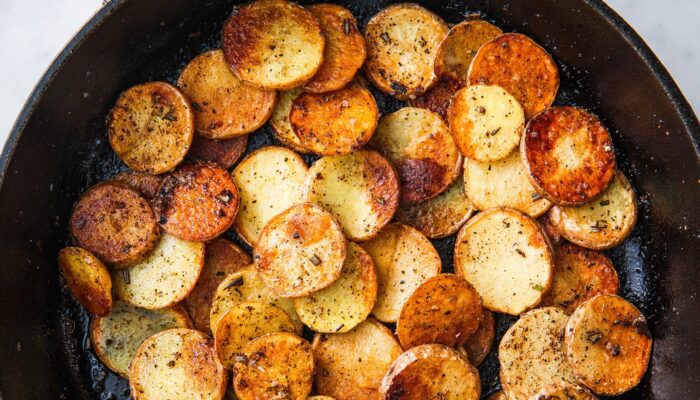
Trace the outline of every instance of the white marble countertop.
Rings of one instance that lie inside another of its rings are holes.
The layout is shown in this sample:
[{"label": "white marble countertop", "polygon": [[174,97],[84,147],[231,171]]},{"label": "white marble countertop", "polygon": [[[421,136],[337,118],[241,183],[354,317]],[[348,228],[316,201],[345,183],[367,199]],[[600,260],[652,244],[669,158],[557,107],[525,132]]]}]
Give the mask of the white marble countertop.
[{"label": "white marble countertop", "polygon": [[[73,35],[93,14],[102,4],[104,0],[0,0],[0,54],[4,55],[0,67],[0,146],[4,142],[24,102],[36,83],[55,56]],[[637,30],[667,67],[696,111],[700,112],[700,79],[693,75],[700,71],[700,0],[608,0],[609,4]],[[50,27],[50,29],[38,29],[38,27]]]}]

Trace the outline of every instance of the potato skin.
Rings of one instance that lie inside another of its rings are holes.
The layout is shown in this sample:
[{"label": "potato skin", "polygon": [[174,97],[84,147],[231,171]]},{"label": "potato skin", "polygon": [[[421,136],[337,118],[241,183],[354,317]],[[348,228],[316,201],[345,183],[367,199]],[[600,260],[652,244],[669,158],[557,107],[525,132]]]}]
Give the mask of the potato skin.
[{"label": "potato skin", "polygon": [[440,78],[446,78],[458,82],[461,87],[468,84],[467,79],[468,69],[475,54],[483,44],[501,35],[502,30],[486,21],[480,20],[465,20],[456,25],[452,26],[447,34],[440,44],[435,57],[435,73]]},{"label": "potato skin", "polygon": [[105,265],[91,253],[84,249],[77,247],[67,247],[58,252],[58,262],[61,273],[65,279],[68,286],[76,300],[92,314],[99,316],[108,314],[112,306],[112,296],[111,292],[112,284],[109,273]]},{"label": "potato skin", "polygon": [[448,78],[443,78],[438,80],[434,86],[429,89],[423,94],[413,99],[408,99],[408,104],[412,107],[422,108],[437,113],[446,123],[448,120],[447,114],[454,95],[462,86],[457,82]]},{"label": "potato skin", "polygon": [[126,171],[113,176],[112,180],[125,184],[134,189],[144,198],[149,201],[153,199],[156,195],[163,178],[162,176],[135,171]]},{"label": "potato skin", "polygon": [[495,323],[493,313],[488,310],[484,309],[480,320],[478,329],[464,342],[462,346],[456,349],[471,362],[470,363],[476,367],[480,365],[488,355],[492,347],[495,336]]},{"label": "potato skin", "polygon": [[231,139],[219,140],[214,140],[206,139],[198,135],[196,135],[193,141],[188,157],[196,161],[200,161],[204,162],[213,163],[225,169],[231,168],[240,158],[246,151],[248,140],[248,135],[239,136]]},{"label": "potato skin", "polygon": [[277,104],[269,121],[272,127],[275,138],[283,145],[301,154],[305,154],[310,153],[310,150],[303,147],[299,139],[292,129],[289,119],[289,116],[293,101],[304,92],[300,87],[286,91],[280,92]]}]

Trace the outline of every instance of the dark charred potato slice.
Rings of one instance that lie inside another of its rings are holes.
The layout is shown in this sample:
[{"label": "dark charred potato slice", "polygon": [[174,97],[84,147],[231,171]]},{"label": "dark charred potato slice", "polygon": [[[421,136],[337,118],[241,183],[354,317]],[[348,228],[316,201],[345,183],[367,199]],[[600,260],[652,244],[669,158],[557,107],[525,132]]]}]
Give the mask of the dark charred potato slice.
[{"label": "dark charred potato slice", "polygon": [[239,136],[231,139],[219,140],[210,140],[197,135],[193,140],[192,146],[190,151],[187,156],[193,160],[213,163],[225,169],[231,168],[240,158],[246,151],[248,140],[248,135]]},{"label": "dark charred potato slice", "polygon": [[155,175],[148,173],[133,171],[126,171],[113,176],[112,180],[123,183],[139,192],[139,194],[147,200],[152,200],[156,195],[163,178],[162,176]]},{"label": "dark charred potato slice", "polygon": [[299,139],[292,129],[289,119],[292,103],[297,97],[303,93],[301,87],[287,91],[280,92],[277,104],[270,119],[270,125],[272,126],[275,137],[279,142],[297,152],[303,154],[310,153],[310,150],[303,147]]},{"label": "dark charred potato slice", "polygon": [[495,336],[495,323],[493,313],[483,308],[483,312],[480,320],[478,329],[466,340],[462,346],[457,349],[462,355],[466,357],[473,366],[478,366],[482,363],[489,353],[493,344]]},{"label": "dark charred potato slice", "polygon": [[435,85],[422,95],[408,101],[410,106],[428,110],[438,114],[444,121],[448,121],[447,113],[454,95],[461,87],[459,83],[450,79],[444,78],[443,79],[439,79]]},{"label": "dark charred potato slice", "polygon": [[560,399],[569,400],[598,400],[598,398],[586,389],[578,385],[563,382],[561,382],[556,384],[550,385],[540,391],[528,400],[556,400]]},{"label": "dark charred potato slice", "polygon": [[91,313],[98,316],[106,315],[112,307],[112,296],[111,292],[112,284],[110,276],[106,266],[100,260],[87,250],[77,247],[68,247],[61,250],[58,255],[58,263],[62,274],[72,294],[79,303]]},{"label": "dark charred potato slice", "polygon": [[435,72],[438,78],[447,78],[458,82],[462,85],[466,85],[469,66],[475,54],[483,44],[501,35],[502,31],[497,27],[483,20],[466,20],[452,27],[442,41],[436,54],[435,61]]}]

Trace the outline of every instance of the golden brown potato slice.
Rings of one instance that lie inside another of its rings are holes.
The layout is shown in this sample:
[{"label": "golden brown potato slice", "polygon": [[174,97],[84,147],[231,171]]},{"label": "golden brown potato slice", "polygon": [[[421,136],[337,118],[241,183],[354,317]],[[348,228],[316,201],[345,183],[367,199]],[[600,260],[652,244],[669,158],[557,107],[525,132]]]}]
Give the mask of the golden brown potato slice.
[{"label": "golden brown potato slice", "polygon": [[455,245],[454,260],[455,271],[466,278],[482,297],[484,306],[490,310],[513,315],[517,315],[539,304],[543,295],[550,287],[553,261],[550,246],[542,230],[534,220],[514,209],[501,208],[488,210],[480,213],[468,221],[458,234]]},{"label": "golden brown potato slice", "polygon": [[162,176],[136,171],[126,171],[113,176],[112,180],[123,183],[134,189],[143,197],[147,200],[152,200],[156,195],[163,178]]},{"label": "golden brown potato slice", "polygon": [[556,204],[565,205],[578,205],[589,202],[605,190],[614,177],[616,169],[615,155],[610,134],[600,120],[594,114],[582,109],[568,106],[551,108],[539,114],[528,122],[521,144],[522,159],[529,174],[531,181],[538,191]]},{"label": "golden brown potato slice", "polygon": [[345,235],[351,240],[360,241],[368,240],[390,221],[396,210],[399,202],[399,183],[397,174],[390,163],[377,152],[370,150],[358,150],[348,155],[335,157],[323,157],[315,162],[309,171],[305,185],[306,200],[321,206],[333,215],[339,222]]},{"label": "golden brown potato slice", "polygon": [[559,229],[550,221],[549,212],[537,218],[537,221],[543,229],[552,245],[555,246],[559,244],[564,240]]},{"label": "golden brown potato slice", "polygon": [[287,91],[280,92],[277,104],[270,119],[270,123],[276,138],[279,142],[295,151],[303,154],[310,153],[310,150],[303,147],[299,139],[292,129],[289,119],[292,103],[297,97],[303,93],[302,88],[298,88]]},{"label": "golden brown potato slice", "polygon": [[316,17],[326,40],[323,57],[323,63],[312,79],[305,84],[303,89],[308,92],[318,93],[336,90],[343,87],[352,80],[356,73],[363,65],[366,55],[365,41],[362,33],[358,30],[356,20],[350,11],[343,7],[335,4],[324,3],[308,5],[307,9]]},{"label": "golden brown potato slice", "polygon": [[575,207],[556,206],[549,212],[550,221],[566,239],[581,246],[593,249],[607,249],[622,243],[632,231],[636,223],[637,217],[637,201],[635,193],[626,177],[619,170],[609,186],[599,197],[587,204]]},{"label": "golden brown potato slice", "polygon": [[381,379],[385,375],[394,359],[400,355],[403,350],[389,329],[382,324],[373,319],[367,319],[349,332],[338,334],[317,334],[313,341],[313,350],[316,366],[315,381],[317,391],[321,394],[333,397],[338,400],[379,400],[383,399],[378,390]]},{"label": "golden brown potato slice", "polygon": [[253,340],[244,347],[243,353],[237,356],[234,365],[234,388],[238,399],[243,400],[278,399],[306,400],[312,388],[314,368],[314,358],[310,344],[305,340],[293,334],[284,332],[268,334]]},{"label": "golden brown potato slice", "polygon": [[568,359],[578,380],[599,395],[615,396],[630,390],[640,382],[648,366],[652,343],[651,335],[645,318],[636,307],[624,299],[615,295],[598,295],[585,302],[573,313],[566,326],[566,345]]},{"label": "golden brown potato slice", "polygon": [[203,333],[192,329],[171,329],[156,334],[146,339],[139,348],[133,361],[130,373],[130,389],[134,400],[152,400],[159,399],[182,400],[221,400],[225,394],[227,383],[227,372],[217,358],[212,339]]},{"label": "golden brown potato slice", "polygon": [[239,79],[231,70],[222,50],[217,49],[206,52],[192,59],[179,76],[177,85],[190,101],[195,114],[195,128],[197,133],[209,139],[229,139],[247,134],[261,127],[270,116],[275,106],[276,94],[275,90],[268,90],[260,89]]},{"label": "golden brown potato slice", "polygon": [[438,79],[436,84],[425,92],[424,94],[408,101],[410,106],[429,110],[438,114],[446,123],[448,120],[447,113],[454,95],[461,87],[459,83],[448,78]]},{"label": "golden brown potato slice", "polygon": [[72,294],[78,302],[92,314],[99,316],[107,315],[112,307],[112,282],[106,266],[95,256],[87,250],[77,247],[67,247],[58,252],[58,263],[62,274]]},{"label": "golden brown potato slice", "polygon": [[499,85],[516,98],[524,110],[526,121],[551,105],[556,97],[559,85],[559,73],[556,65],[549,54],[540,46],[527,36],[517,33],[507,33],[485,43],[479,48],[470,65],[468,72],[468,80],[469,84]]},{"label": "golden brown potato slice", "polygon": [[115,295],[120,299],[135,306],[150,309],[165,308],[177,303],[184,299],[194,288],[204,264],[204,244],[200,242],[185,241],[169,234],[164,233],[153,251],[144,259],[132,265],[128,269],[113,271],[112,278]]},{"label": "golden brown potato slice", "polygon": [[294,152],[286,148],[274,146],[268,146],[257,150],[246,157],[236,168],[233,172],[233,181],[238,188],[240,199],[240,206],[235,221],[235,228],[240,237],[252,246],[256,245],[261,231],[271,218],[292,206],[302,202],[304,196],[303,191],[308,169],[304,161]]},{"label": "golden brown potato slice", "polygon": [[483,312],[480,320],[478,329],[457,349],[462,355],[466,357],[472,365],[479,366],[489,354],[493,344],[495,336],[495,323],[493,313],[483,308]]},{"label": "golden brown potato slice", "polygon": [[448,112],[448,120],[454,141],[461,153],[470,159],[484,162],[488,162],[502,159],[508,156],[518,145],[524,124],[524,113],[520,105],[515,98],[499,86],[473,85],[459,90],[454,96]]},{"label": "golden brown potato slice", "polygon": [[216,164],[222,168],[227,169],[231,168],[240,158],[246,152],[248,140],[248,135],[239,136],[231,139],[219,140],[209,140],[198,135],[194,138],[188,157],[197,161],[210,162]]},{"label": "golden brown potato slice", "polygon": [[386,322],[397,322],[403,305],[416,288],[428,279],[440,273],[442,265],[438,254],[430,241],[416,229],[399,223],[394,223],[387,226],[374,238],[361,244],[373,259],[377,271],[378,283],[378,291],[377,300],[372,312],[377,319]]},{"label": "golden brown potato slice", "polygon": [[564,345],[564,331],[569,316],[561,308],[551,307],[546,307],[533,310],[523,315],[506,332],[499,345],[498,354],[500,366],[501,384],[509,399],[520,399],[527,400],[546,386],[560,382],[576,383],[572,368],[567,362]]},{"label": "golden brown potato slice", "polygon": [[227,60],[237,75],[243,80],[265,89],[289,89],[300,86],[313,77],[322,64],[325,40],[318,22],[312,13],[298,5],[284,0],[256,0],[235,10],[225,23],[222,34],[223,49]]},{"label": "golden brown potato slice", "polygon": [[481,385],[478,371],[469,362],[453,349],[439,344],[424,344],[410,349],[397,358],[381,382],[380,391],[385,399],[408,400],[440,399],[449,400],[479,400],[481,392]]},{"label": "golden brown potato slice", "polygon": [[546,387],[530,398],[529,400],[556,400],[560,399],[569,400],[597,400],[598,398],[590,392],[581,386],[564,382],[560,382]]},{"label": "golden brown potato slice", "polygon": [[382,117],[370,144],[378,150],[396,166],[401,183],[401,201],[405,204],[414,204],[436,196],[445,190],[458,178],[462,159],[447,126],[437,114],[420,108],[406,107]]},{"label": "golden brown potato slice", "polygon": [[480,20],[465,20],[456,25],[451,27],[449,31],[441,43],[436,54],[434,67],[436,75],[440,78],[447,78],[458,82],[462,85],[467,85],[467,75],[470,64],[475,54],[483,44],[501,35],[502,30],[486,21]]},{"label": "golden brown potato slice", "polygon": [[149,310],[132,306],[124,302],[116,301],[110,313],[105,316],[94,318],[90,325],[90,337],[91,343],[99,359],[111,370],[128,379],[132,361],[141,343],[149,337],[161,331],[176,328],[189,328],[191,324],[185,312],[178,307],[155,310]]},{"label": "golden brown potato slice", "polygon": [[504,391],[500,390],[493,393],[486,398],[486,400],[508,400],[508,399]]},{"label": "golden brown potato slice", "polygon": [[448,30],[448,26],[441,18],[417,4],[401,3],[387,7],[372,17],[367,24],[364,31],[367,42],[367,58],[364,68],[367,78],[380,90],[402,100],[414,98],[420,95],[433,85],[436,79],[434,71],[434,62],[438,47]]},{"label": "golden brown potato slice", "polygon": [[122,93],[107,119],[107,128],[111,146],[122,161],[132,170],[157,174],[163,173],[173,169],[183,160],[191,145],[194,133],[194,115],[188,99],[175,87],[163,82],[150,82],[134,86]]},{"label": "golden brown potato slice", "polygon": [[105,182],[91,188],[81,196],[80,200],[75,204],[69,222],[71,234],[79,246],[93,253],[102,260],[118,267],[122,267],[143,258],[157,243],[159,232],[156,215],[146,200],[135,190],[120,182]]}]

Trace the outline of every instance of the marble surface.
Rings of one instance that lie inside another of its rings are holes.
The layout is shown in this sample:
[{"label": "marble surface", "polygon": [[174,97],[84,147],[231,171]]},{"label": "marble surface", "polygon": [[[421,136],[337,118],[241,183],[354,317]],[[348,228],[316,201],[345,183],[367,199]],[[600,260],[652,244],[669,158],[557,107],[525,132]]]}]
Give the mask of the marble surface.
[{"label": "marble surface", "polygon": [[[65,44],[102,4],[104,0],[0,0],[0,53],[3,59],[0,64],[0,144],[4,143],[7,135],[28,95],[47,67]],[[697,112],[700,112],[700,80],[693,75],[700,72],[700,6],[700,0],[608,0],[609,4],[636,29],[656,53],[669,70]]]}]

